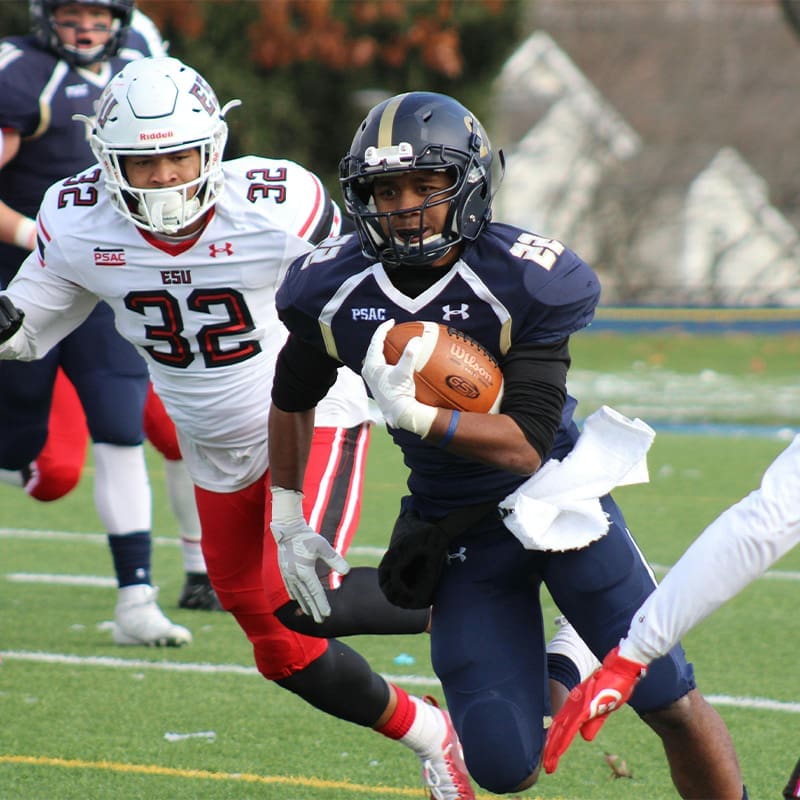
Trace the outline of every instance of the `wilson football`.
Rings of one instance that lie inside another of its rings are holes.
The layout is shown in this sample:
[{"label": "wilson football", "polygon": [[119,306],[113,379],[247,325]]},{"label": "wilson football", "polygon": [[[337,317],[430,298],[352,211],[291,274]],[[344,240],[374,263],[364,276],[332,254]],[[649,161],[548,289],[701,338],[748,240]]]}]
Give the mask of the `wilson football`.
[{"label": "wilson football", "polygon": [[454,328],[433,322],[414,321],[395,325],[389,331],[384,343],[384,356],[389,364],[396,364],[408,341],[415,336],[421,336],[423,343],[415,367],[416,399],[428,405],[478,413],[497,413],[502,398],[503,376],[498,364],[492,355],[475,340]]}]

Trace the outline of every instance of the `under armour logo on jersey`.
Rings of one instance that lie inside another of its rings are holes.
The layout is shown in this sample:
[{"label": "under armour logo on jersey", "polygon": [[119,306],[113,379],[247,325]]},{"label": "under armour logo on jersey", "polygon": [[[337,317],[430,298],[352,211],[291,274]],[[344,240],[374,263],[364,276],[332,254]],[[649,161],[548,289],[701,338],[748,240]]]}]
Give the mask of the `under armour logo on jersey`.
[{"label": "under armour logo on jersey", "polygon": [[233,254],[233,247],[232,243],[226,241],[223,245],[209,244],[209,252],[210,256],[215,258],[219,255],[224,254],[229,256]]},{"label": "under armour logo on jersey", "polygon": [[466,547],[462,546],[454,553],[448,553],[447,558],[448,562],[453,562],[451,561],[457,560],[462,562],[466,561]]},{"label": "under armour logo on jersey", "polygon": [[452,308],[449,304],[442,307],[443,313],[443,321],[449,321],[454,317],[459,317],[462,319],[467,319],[471,316],[468,312],[468,304],[462,303],[460,307]]}]

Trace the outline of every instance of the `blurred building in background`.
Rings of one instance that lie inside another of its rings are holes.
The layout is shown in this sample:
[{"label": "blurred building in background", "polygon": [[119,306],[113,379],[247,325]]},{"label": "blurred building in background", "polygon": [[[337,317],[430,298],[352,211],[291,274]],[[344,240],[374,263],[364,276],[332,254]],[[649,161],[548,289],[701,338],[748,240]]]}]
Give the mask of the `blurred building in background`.
[{"label": "blurred building in background", "polygon": [[526,22],[531,34],[505,63],[494,85],[492,115],[487,124],[508,157],[508,174],[497,196],[496,217],[527,226],[542,234],[563,239],[596,266],[605,282],[604,304],[779,306],[800,306],[800,78],[800,39],[787,21],[779,0],[536,0]]}]

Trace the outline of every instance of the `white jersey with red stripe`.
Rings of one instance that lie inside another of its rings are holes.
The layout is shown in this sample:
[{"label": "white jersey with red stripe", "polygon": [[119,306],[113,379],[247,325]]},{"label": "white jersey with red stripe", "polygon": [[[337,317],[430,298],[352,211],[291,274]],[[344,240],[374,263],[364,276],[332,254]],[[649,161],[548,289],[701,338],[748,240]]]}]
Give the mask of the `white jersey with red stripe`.
[{"label": "white jersey with red stripe", "polygon": [[[203,231],[189,239],[163,241],[127,222],[112,206],[97,165],[49,188],[38,215],[39,249],[30,255],[5,293],[26,313],[22,330],[0,347],[0,357],[37,358],[82,322],[99,299],[112,306],[118,331],[136,346],[148,364],[153,385],[178,429],[183,456],[196,484],[213,491],[234,491],[252,482],[265,472],[267,416],[275,359],[287,335],[274,309],[274,293],[288,265],[328,232],[338,232],[341,214],[316,176],[294,162],[248,156],[225,163],[225,189]],[[317,408],[317,425],[352,426],[370,418],[362,379],[350,372],[332,390],[330,402]]]}]

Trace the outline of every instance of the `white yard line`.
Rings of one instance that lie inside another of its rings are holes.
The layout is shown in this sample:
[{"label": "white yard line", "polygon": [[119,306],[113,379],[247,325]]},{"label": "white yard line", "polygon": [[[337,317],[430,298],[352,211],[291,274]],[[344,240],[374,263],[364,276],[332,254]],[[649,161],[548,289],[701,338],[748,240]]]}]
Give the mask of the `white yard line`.
[{"label": "white yard line", "polygon": [[[211,674],[231,674],[257,677],[259,674],[256,668],[235,664],[217,664],[165,661],[151,661],[144,659],[134,659],[94,656],[84,657],[61,653],[52,653],[28,651],[0,650],[0,656],[3,660],[65,665],[92,668],[128,669]],[[758,697],[740,697],[728,695],[706,695],[705,698],[713,705],[796,714],[800,714],[800,702],[788,702]],[[435,677],[422,675],[402,675],[384,674],[383,676],[388,682],[419,686],[439,686],[439,681]]]},{"label": "white yard line", "polygon": [[[105,534],[11,528],[0,528],[0,538],[73,541],[85,542],[107,546],[107,538]],[[54,583],[90,586],[115,586],[114,582],[100,576],[84,576],[50,575],[43,573],[7,573],[5,579],[22,583]],[[800,581],[800,572],[792,571],[771,570],[764,574],[761,579]],[[359,556],[379,558],[384,554],[384,548],[368,546],[352,546],[348,552]],[[179,538],[154,537],[153,541],[155,545],[176,547],[180,546]],[[670,565],[650,564],[656,573],[662,575],[669,571]]]},{"label": "white yard line", "polygon": [[[68,654],[7,650],[0,652],[0,658],[10,661],[23,661],[37,663],[54,663],[76,666],[122,669],[132,669],[215,674],[234,674],[255,676],[259,674],[255,667],[233,664],[203,664],[187,662],[159,661],[96,656],[82,657]],[[6,580],[21,583],[38,583],[58,585],[75,585],[89,587],[112,588],[116,583],[111,577],[41,573],[14,572],[5,574]],[[76,541],[107,545],[106,534],[8,528],[0,528],[0,538]],[[800,714],[800,703],[779,701],[766,698],[723,695],[709,695],[705,698],[714,705]],[[387,681],[414,686],[439,686],[439,681],[434,676],[414,675],[383,675]],[[800,572],[774,570],[766,573],[762,579],[800,581]],[[377,557],[383,554],[383,549],[375,547],[351,547],[350,552],[354,554]],[[156,545],[179,546],[180,542],[177,538],[158,537],[153,539]],[[652,565],[656,573],[667,573],[669,566]]]},{"label": "white yard line", "polygon": [[[0,658],[9,661],[19,661],[76,666],[118,669],[131,669],[212,674],[232,674],[252,676],[260,676],[255,667],[233,664],[217,664],[165,661],[151,661],[144,659],[133,659],[98,656],[84,657],[61,653],[51,653],[35,651],[0,650]],[[383,675],[386,681],[424,686],[439,686],[439,680],[433,676],[413,675],[387,675]]]},{"label": "white yard line", "polygon": [[[0,527],[0,538],[83,542],[107,546],[107,535],[102,533],[90,533],[33,529]],[[380,557],[384,553],[384,548],[354,546],[348,550],[355,555]],[[178,537],[152,537],[153,544],[161,546],[178,547],[182,544]]]}]

